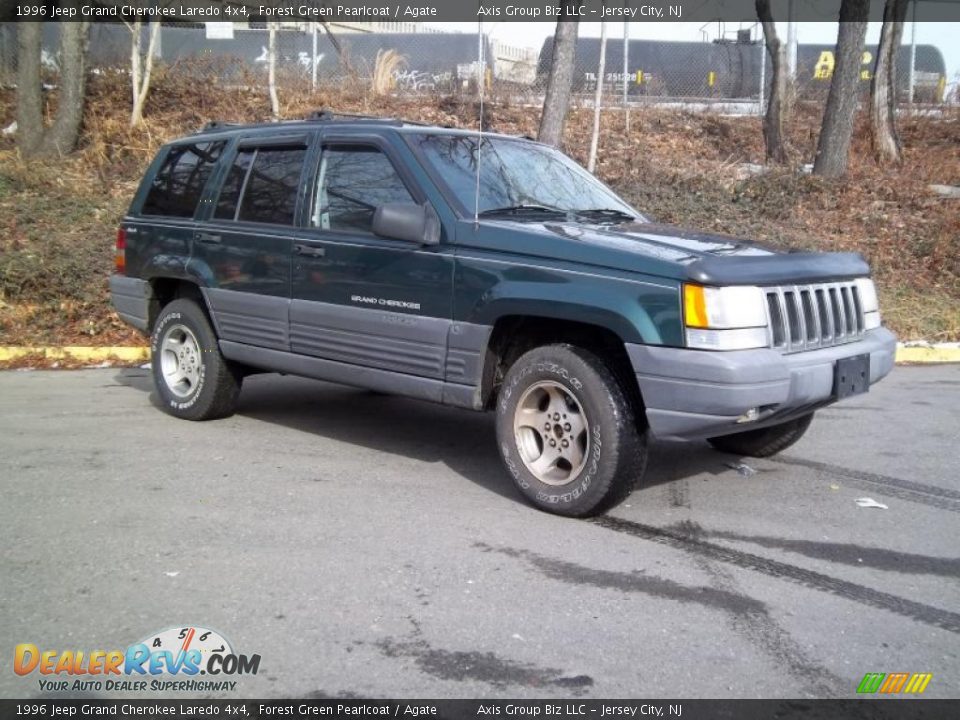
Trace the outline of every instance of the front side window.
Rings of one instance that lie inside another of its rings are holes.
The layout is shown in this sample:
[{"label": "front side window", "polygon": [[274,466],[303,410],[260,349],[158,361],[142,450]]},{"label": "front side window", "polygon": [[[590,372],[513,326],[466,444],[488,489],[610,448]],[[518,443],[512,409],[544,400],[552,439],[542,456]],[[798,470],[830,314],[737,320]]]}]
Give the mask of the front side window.
[{"label": "front side window", "polygon": [[415,202],[387,156],[375,147],[365,146],[338,147],[323,148],[318,176],[317,191],[311,216],[311,225],[321,229],[372,233],[373,214],[379,205],[395,202]]},{"label": "front side window", "polygon": [[258,148],[240,148],[221,188],[214,213],[214,218],[293,226],[295,220],[295,212],[306,150],[302,147],[262,147]]},{"label": "front side window", "polygon": [[225,146],[225,141],[185,144],[171,147],[162,165],[154,177],[141,211],[143,214],[189,218],[193,216],[205,186]]},{"label": "front side window", "polygon": [[456,134],[412,135],[412,142],[423,154],[453,193],[462,209],[472,215],[476,206],[478,153],[479,146],[479,213],[492,213],[502,209],[529,207],[554,210],[566,213],[605,211],[635,218],[638,214],[594,177],[563,154],[551,148],[531,142],[499,137],[485,137],[481,145],[475,136]]}]

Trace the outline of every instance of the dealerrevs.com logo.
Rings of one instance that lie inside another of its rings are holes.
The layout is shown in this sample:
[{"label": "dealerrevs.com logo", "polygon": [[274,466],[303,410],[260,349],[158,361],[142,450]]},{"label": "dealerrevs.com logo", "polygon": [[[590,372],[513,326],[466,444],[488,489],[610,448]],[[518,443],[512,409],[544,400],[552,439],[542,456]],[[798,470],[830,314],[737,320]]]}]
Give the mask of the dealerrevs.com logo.
[{"label": "dealerrevs.com logo", "polygon": [[233,691],[238,683],[226,677],[257,674],[261,658],[259,654],[247,655],[235,653],[230,643],[216,631],[200,627],[177,627],[154,634],[122,650],[72,650],[42,649],[31,643],[17,644],[14,655],[14,672],[21,676],[38,675],[39,690],[46,692],[69,691],[102,691],[133,692],[150,690],[166,692]]}]

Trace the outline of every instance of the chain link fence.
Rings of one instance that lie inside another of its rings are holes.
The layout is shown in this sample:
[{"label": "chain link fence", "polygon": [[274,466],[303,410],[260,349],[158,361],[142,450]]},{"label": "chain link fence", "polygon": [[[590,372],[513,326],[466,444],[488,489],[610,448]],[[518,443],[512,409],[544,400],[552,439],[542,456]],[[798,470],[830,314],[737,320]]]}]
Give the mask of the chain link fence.
[{"label": "chain link fence", "polygon": [[[384,22],[323,25],[319,23],[282,23],[276,32],[277,74],[280,90],[333,87],[402,95],[477,94],[481,83],[490,96],[521,104],[541,104],[554,45],[550,37],[539,47],[519,47],[476,32],[437,32],[417,23]],[[756,112],[770,83],[770,62],[763,43],[749,30],[719,41],[689,42],[611,38],[607,40],[604,78],[597,78],[601,45],[599,37],[578,39],[572,98],[576,104],[593,105],[597,82],[603,82],[603,106],[678,105],[688,108],[733,105]],[[215,76],[219,82],[266,86],[270,31],[264,26],[233,26],[226,28],[178,25],[163,26],[156,52],[158,61],[199,76]],[[899,99],[921,103],[943,103],[947,78],[943,58],[935,47],[920,45],[912,59],[909,46],[902,47],[898,59]],[[834,65],[832,45],[799,45],[795,86],[800,98],[819,99],[825,98]],[[131,30],[123,24],[98,23],[91,26],[90,67],[123,69],[129,67]],[[16,24],[0,25],[0,82],[10,85],[16,81]],[[55,72],[58,61],[58,28],[50,22],[44,28],[43,66]],[[876,49],[868,48],[863,53],[862,85],[867,90]]]}]

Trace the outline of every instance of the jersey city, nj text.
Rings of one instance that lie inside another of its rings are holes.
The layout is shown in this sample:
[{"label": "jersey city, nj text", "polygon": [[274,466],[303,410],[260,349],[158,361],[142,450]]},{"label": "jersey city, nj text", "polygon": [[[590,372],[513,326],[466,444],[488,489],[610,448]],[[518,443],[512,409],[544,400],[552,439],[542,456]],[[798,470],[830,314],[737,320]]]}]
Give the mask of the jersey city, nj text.
[{"label": "jersey city, nj text", "polygon": [[634,7],[603,7],[599,10],[591,9],[584,5],[579,5],[575,7],[565,6],[524,6],[508,5],[504,7],[493,6],[489,7],[481,4],[478,9],[477,17],[519,17],[535,19],[540,18],[549,18],[569,16],[584,17],[598,16],[604,19],[626,19],[675,17],[679,18],[682,14],[682,5],[661,6],[645,5]]}]

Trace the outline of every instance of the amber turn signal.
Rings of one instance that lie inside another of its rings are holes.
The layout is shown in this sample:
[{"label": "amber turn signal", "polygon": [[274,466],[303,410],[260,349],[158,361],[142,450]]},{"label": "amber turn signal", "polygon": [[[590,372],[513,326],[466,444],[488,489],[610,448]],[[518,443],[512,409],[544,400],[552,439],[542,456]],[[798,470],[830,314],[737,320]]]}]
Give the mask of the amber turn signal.
[{"label": "amber turn signal", "polygon": [[705,292],[703,286],[688,284],[684,284],[683,288],[684,292],[684,316],[686,327],[703,328],[708,328],[708,318],[706,306]]}]

